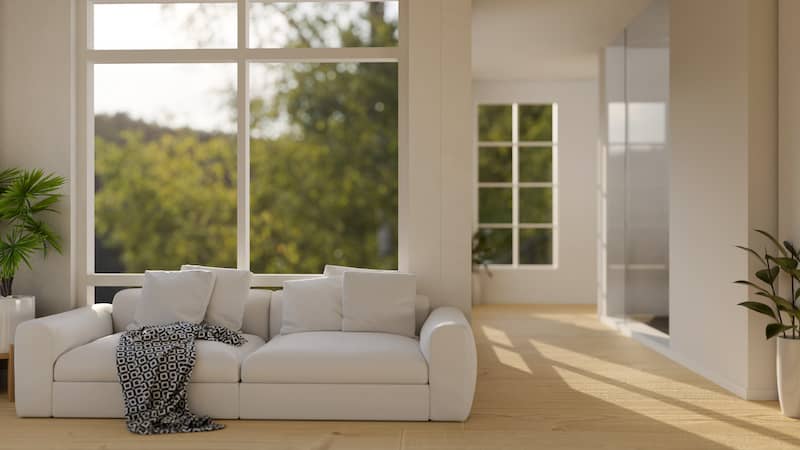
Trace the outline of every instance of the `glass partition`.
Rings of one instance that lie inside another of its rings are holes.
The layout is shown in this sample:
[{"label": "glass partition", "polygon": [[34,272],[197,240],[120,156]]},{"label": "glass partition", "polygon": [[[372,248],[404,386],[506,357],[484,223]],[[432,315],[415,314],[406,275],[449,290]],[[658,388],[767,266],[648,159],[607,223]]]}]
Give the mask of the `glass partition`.
[{"label": "glass partition", "polygon": [[606,315],[644,323],[664,333],[669,331],[669,303],[668,290],[669,270],[668,253],[669,228],[669,159],[668,132],[669,62],[668,1],[659,0],[654,2],[626,28],[622,35],[610,46],[605,49],[605,82],[606,150],[605,154],[606,180],[605,190],[606,260]]}]

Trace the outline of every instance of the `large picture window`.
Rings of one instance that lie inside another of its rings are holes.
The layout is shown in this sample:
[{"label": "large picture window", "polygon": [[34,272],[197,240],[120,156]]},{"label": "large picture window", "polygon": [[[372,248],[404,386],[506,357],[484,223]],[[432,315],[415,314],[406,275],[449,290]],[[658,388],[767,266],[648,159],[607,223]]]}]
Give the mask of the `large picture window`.
[{"label": "large picture window", "polygon": [[491,261],[494,265],[514,267],[523,266],[555,266],[557,255],[557,216],[556,211],[557,185],[556,181],[557,141],[557,104],[521,104],[486,104],[477,106],[477,188],[476,229],[485,236],[491,250]]},{"label": "large picture window", "polygon": [[392,269],[398,265],[398,118],[399,10],[397,1],[274,1],[165,2],[99,0],[82,2],[86,47],[79,54],[86,72],[79,72],[79,86],[85,86],[85,123],[78,123],[86,158],[86,261],[88,296],[106,302],[118,287],[138,285],[145,269],[176,269],[185,263],[247,268],[256,274],[254,286],[271,287],[299,274],[319,274],[326,263]]}]

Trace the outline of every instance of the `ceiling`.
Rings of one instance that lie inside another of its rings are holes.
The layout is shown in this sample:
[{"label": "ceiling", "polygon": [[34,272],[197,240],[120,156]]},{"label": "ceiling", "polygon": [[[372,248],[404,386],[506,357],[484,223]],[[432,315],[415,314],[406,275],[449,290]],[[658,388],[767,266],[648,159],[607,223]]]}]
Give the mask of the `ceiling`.
[{"label": "ceiling", "polygon": [[644,10],[651,0],[473,0],[472,49],[472,64],[473,80],[555,80],[596,78],[598,50],[608,44],[621,33],[625,26]]}]

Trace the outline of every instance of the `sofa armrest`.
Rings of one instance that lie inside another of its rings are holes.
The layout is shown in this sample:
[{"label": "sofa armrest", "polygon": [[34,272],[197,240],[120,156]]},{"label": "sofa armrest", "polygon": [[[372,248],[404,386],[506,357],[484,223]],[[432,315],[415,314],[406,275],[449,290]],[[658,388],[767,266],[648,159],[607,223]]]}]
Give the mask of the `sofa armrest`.
[{"label": "sofa armrest", "polygon": [[471,326],[462,312],[455,307],[439,307],[432,312],[423,325],[420,334],[421,351],[428,364],[429,370],[430,410],[430,419],[438,421],[464,421],[469,416],[474,396],[477,373],[477,363],[476,348]]},{"label": "sofa armrest", "polygon": [[14,344],[15,350],[16,410],[19,417],[49,417],[52,413],[52,388],[54,362],[63,354],[69,350],[113,333],[111,310],[110,304],[98,304],[24,322],[17,327]]}]

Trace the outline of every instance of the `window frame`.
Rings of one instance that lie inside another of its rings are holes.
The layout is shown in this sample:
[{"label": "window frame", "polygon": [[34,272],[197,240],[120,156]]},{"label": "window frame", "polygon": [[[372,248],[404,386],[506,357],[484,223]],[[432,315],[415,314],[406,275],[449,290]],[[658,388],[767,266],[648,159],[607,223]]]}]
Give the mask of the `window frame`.
[{"label": "window frame", "polygon": [[[74,164],[77,176],[72,188],[77,208],[73,209],[76,227],[71,232],[70,241],[75,243],[73,281],[78,293],[86,292],[86,304],[94,304],[95,287],[140,287],[144,279],[144,273],[95,273],[94,129],[93,68],[95,64],[149,64],[236,63],[237,69],[237,268],[250,270],[250,189],[249,64],[254,63],[295,63],[316,62],[397,63],[398,70],[398,158],[401,162],[407,158],[406,140],[407,118],[407,76],[405,70],[405,58],[408,39],[407,24],[408,6],[406,0],[398,0],[399,10],[398,24],[399,40],[397,47],[287,48],[251,48],[249,44],[250,0],[79,0],[75,9],[74,64],[71,76],[76,87],[73,93],[76,113],[72,118],[76,144]],[[231,48],[96,50],[92,47],[93,8],[94,4],[146,4],[201,3],[237,3],[237,45]],[[322,276],[318,274],[277,274],[259,273],[253,275],[252,288],[273,288],[282,286],[284,281]],[[402,249],[406,244],[403,229],[406,221],[404,208],[398,208],[398,265],[402,267],[405,263]],[[407,175],[401,163],[398,178],[398,205],[402,203],[407,191]],[[319,2],[326,0],[304,0]]]},{"label": "window frame", "polygon": [[[514,269],[553,270],[558,268],[559,231],[558,220],[558,149],[559,145],[558,130],[558,102],[495,102],[476,102],[474,110],[474,146],[473,151],[474,171],[473,178],[475,188],[473,194],[473,232],[483,229],[512,229],[512,264],[488,264],[492,270],[503,270]],[[549,104],[552,108],[552,141],[519,141],[519,106],[541,106]],[[479,111],[482,106],[510,106],[512,110],[512,141],[481,141],[479,137]],[[519,206],[520,188],[551,188],[552,200],[551,223],[519,223]],[[552,229],[552,260],[550,264],[521,264],[519,253],[520,241],[519,237],[521,229]],[[481,188],[510,188],[512,192],[512,221],[508,223],[488,223],[480,222],[479,200]],[[519,171],[519,148],[551,148],[552,177],[550,182],[521,182]],[[510,182],[480,182],[480,148],[497,148],[504,147],[512,149],[512,177]]]}]

